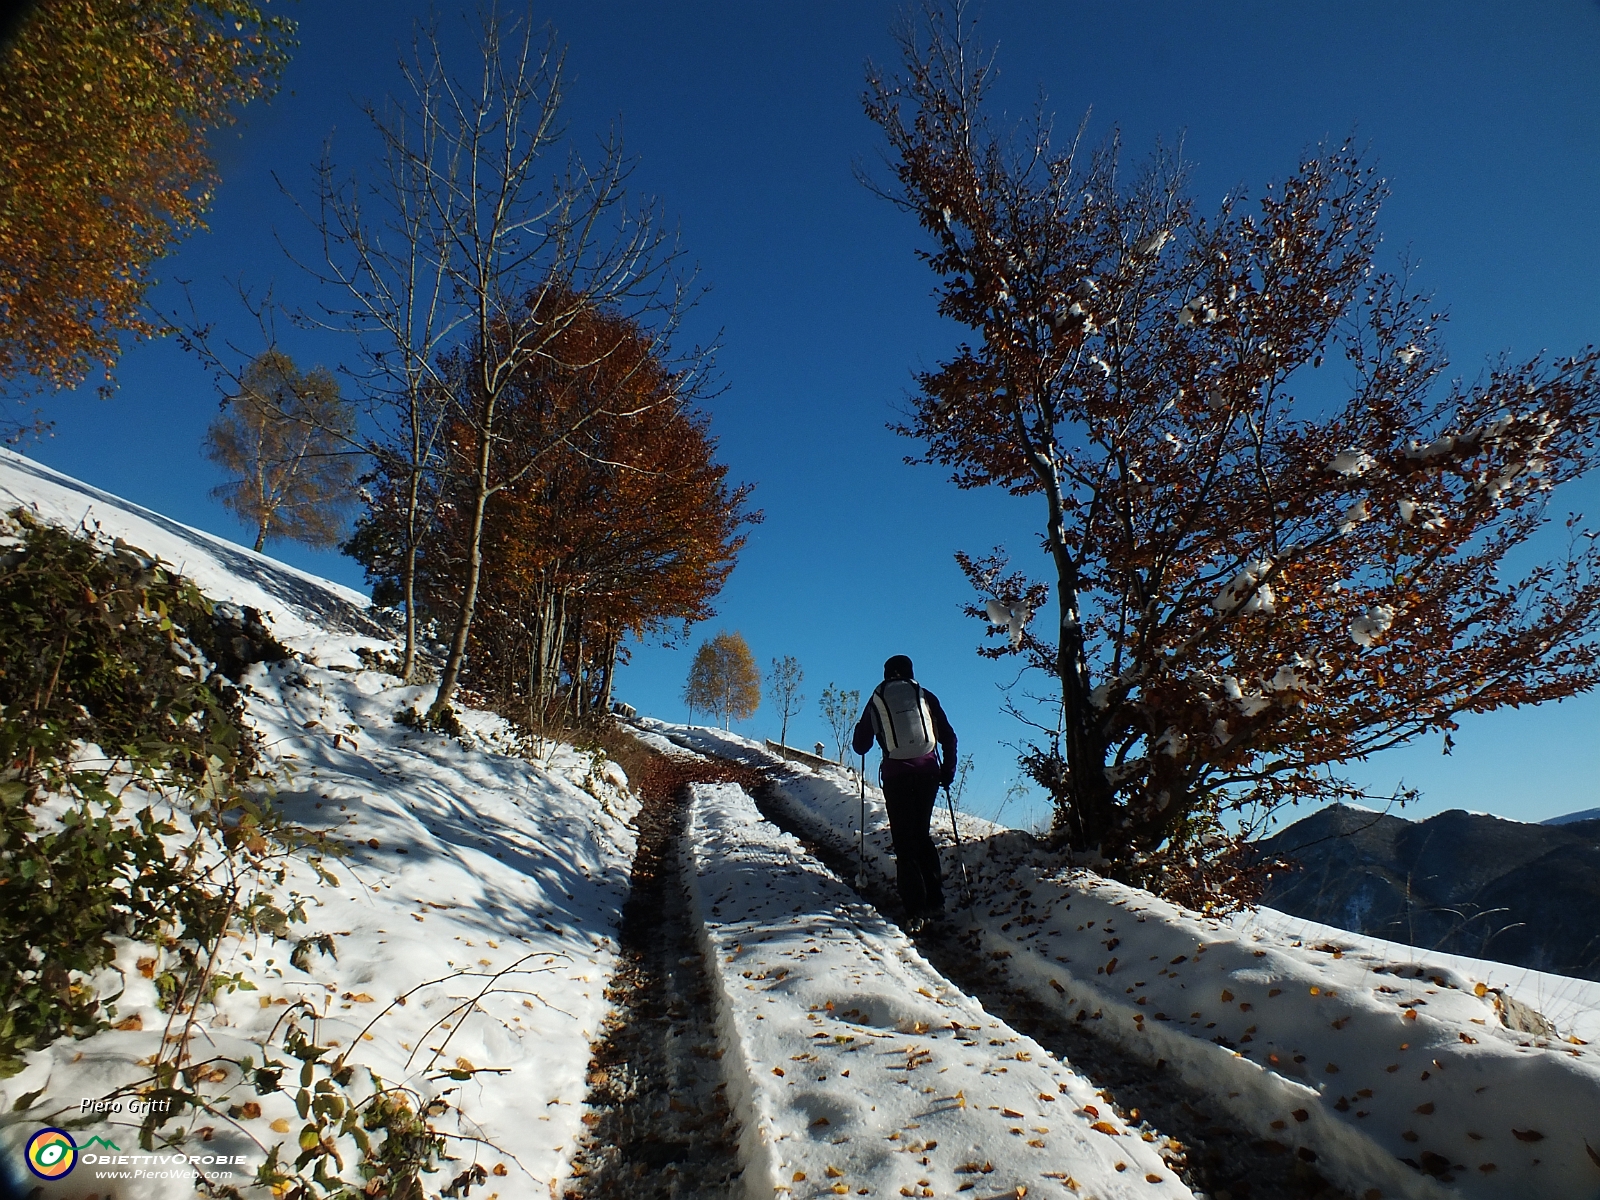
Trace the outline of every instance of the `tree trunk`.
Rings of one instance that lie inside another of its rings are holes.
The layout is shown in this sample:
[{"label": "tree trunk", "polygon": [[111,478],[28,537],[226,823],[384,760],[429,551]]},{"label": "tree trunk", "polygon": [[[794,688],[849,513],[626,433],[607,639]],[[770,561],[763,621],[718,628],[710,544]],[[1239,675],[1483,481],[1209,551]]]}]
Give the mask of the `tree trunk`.
[{"label": "tree trunk", "polygon": [[610,712],[613,698],[614,674],[620,638],[619,634],[613,633],[607,637],[605,645],[605,654],[603,684],[603,689],[600,699],[600,713],[605,714]]},{"label": "tree trunk", "polygon": [[459,679],[467,648],[481,575],[483,526],[489,490],[489,476],[494,434],[491,401],[490,414],[481,426],[479,451],[474,483],[474,503],[470,526],[467,569],[467,575],[450,648],[435,698],[429,710],[429,717],[436,719],[448,708]]},{"label": "tree trunk", "polygon": [[1045,496],[1048,510],[1047,545],[1056,568],[1058,604],[1060,611],[1056,668],[1062,691],[1068,817],[1070,842],[1078,850],[1104,846],[1114,835],[1115,809],[1111,787],[1105,776],[1105,746],[1092,705],[1079,608],[1079,577],[1065,537],[1065,503],[1053,440],[1040,447],[1030,435],[1022,415],[1021,391],[1014,383],[1009,387],[1013,427]]},{"label": "tree trunk", "polygon": [[542,646],[541,675],[541,689],[542,701],[547,710],[553,704],[559,691],[561,662],[563,658],[567,624],[567,591],[564,587],[555,592],[553,604],[549,606]]},{"label": "tree trunk", "polygon": [[400,675],[405,684],[412,684],[416,670],[415,560],[416,551],[414,546],[408,546],[403,569],[403,601],[405,609],[404,646]]},{"label": "tree trunk", "polygon": [[402,589],[406,615],[401,677],[408,684],[413,681],[416,668],[416,634],[415,589],[416,566],[419,544],[421,472],[417,456],[420,455],[420,432],[416,426],[416,418],[413,404],[413,461],[410,466],[407,495],[406,546],[402,569]]},{"label": "tree trunk", "polygon": [[253,550],[257,552],[262,552],[268,532],[270,522],[270,518],[263,518],[258,529],[258,533],[253,546]]},{"label": "tree trunk", "polygon": [[573,705],[574,725],[581,726],[586,715],[586,685],[584,669],[583,605],[580,604],[573,618],[573,630],[574,657],[572,666],[571,683],[573,695]]}]

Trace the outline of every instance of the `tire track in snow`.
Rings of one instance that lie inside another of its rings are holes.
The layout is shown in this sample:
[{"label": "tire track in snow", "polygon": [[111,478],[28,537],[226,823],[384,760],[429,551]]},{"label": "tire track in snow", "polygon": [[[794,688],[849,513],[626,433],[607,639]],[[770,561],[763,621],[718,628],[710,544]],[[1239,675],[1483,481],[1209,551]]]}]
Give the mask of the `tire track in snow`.
[{"label": "tire track in snow", "polygon": [[606,992],[613,1004],[591,1053],[584,1123],[588,1130],[576,1153],[563,1200],[675,1200],[688,1197],[722,1200],[742,1195],[737,1122],[729,1110],[716,1040],[713,991],[689,913],[681,871],[680,842],[687,812],[684,769],[627,737],[607,737],[609,755],[623,766],[643,802],[638,821],[638,844],[620,936],[619,966]]},{"label": "tire track in snow", "polygon": [[[1218,1200],[1355,1200],[1281,1145],[1261,1140],[1247,1131],[1215,1122],[1211,1098],[1093,1033],[1008,984],[1004,966],[982,955],[976,935],[966,935],[953,921],[943,929],[914,935],[919,952],[944,976],[991,1011],[1090,1079],[1124,1120],[1178,1141],[1186,1153],[1169,1157],[1169,1164],[1194,1191]],[[775,782],[765,778],[751,791],[766,819],[795,836],[842,880],[854,880],[857,867],[852,857],[813,839],[789,819]],[[899,922],[905,915],[893,890],[870,874],[860,895],[888,918]]]}]

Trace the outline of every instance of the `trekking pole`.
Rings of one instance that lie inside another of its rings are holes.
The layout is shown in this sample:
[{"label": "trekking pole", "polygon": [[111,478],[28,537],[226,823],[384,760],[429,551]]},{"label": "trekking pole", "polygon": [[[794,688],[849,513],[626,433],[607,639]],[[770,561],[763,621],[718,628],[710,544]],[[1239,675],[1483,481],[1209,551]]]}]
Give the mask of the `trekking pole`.
[{"label": "trekking pole", "polygon": [[961,868],[965,901],[969,906],[972,902],[972,892],[970,880],[964,860],[950,787],[947,783],[944,787],[949,809],[957,858]]},{"label": "trekking pole", "polygon": [[861,768],[858,778],[860,797],[860,818],[858,848],[858,871],[854,885],[859,889],[865,886],[866,882],[865,855],[865,787],[864,783],[865,755],[861,754]]}]

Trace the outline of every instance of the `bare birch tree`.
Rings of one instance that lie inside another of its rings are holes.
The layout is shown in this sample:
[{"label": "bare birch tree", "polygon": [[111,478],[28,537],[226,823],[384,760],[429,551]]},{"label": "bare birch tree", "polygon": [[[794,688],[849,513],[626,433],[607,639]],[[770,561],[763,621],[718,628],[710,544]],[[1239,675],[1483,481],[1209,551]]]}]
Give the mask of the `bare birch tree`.
[{"label": "bare birch tree", "polygon": [[[438,498],[439,438],[445,422],[447,392],[437,374],[440,355],[468,315],[453,298],[449,274],[451,213],[433,205],[428,166],[440,151],[436,121],[438,73],[408,70],[414,105],[368,105],[365,111],[382,147],[366,178],[341,175],[328,145],[316,168],[315,211],[307,213],[320,235],[323,264],[307,270],[345,300],[325,303],[312,322],[356,334],[366,363],[367,426],[361,444],[386,484],[404,500],[404,519],[395,553],[405,616],[401,676],[409,681],[415,677],[417,653],[417,562],[432,524],[431,511]],[[412,62],[425,62],[420,47],[434,44],[432,32],[419,38]]]},{"label": "bare birch tree", "polygon": [[[571,426],[549,427],[540,446],[520,445],[509,467],[503,425],[504,397],[521,372],[566,353],[561,334],[583,315],[602,308],[647,325],[663,344],[684,305],[686,286],[675,274],[677,250],[650,203],[632,201],[625,190],[630,164],[614,134],[588,159],[569,146],[558,119],[564,94],[563,53],[552,32],[540,33],[530,11],[513,18],[496,6],[481,12],[470,74],[452,69],[437,25],[420,26],[402,68],[401,96],[368,111],[384,150],[370,180],[342,179],[328,154],[318,168],[315,222],[322,237],[326,267],[313,272],[345,293],[349,302],[326,306],[319,320],[361,336],[372,383],[375,428],[387,431],[366,451],[400,484],[408,505],[401,576],[407,614],[407,672],[414,662],[416,562],[431,523],[430,506],[445,489],[435,475],[444,463],[440,438],[447,427],[475,452],[451,490],[469,495],[468,537],[448,650],[432,712],[447,710],[467,653],[482,575],[484,513],[491,497],[543,467],[550,453],[568,446],[582,424],[613,413],[605,408],[574,412]],[[651,402],[674,403],[677,389]]]},{"label": "bare birch tree", "polygon": [[772,669],[768,676],[768,692],[778,710],[780,718],[780,744],[787,750],[787,726],[789,719],[799,713],[806,697],[799,690],[805,674],[798,660],[792,655],[772,659]]}]

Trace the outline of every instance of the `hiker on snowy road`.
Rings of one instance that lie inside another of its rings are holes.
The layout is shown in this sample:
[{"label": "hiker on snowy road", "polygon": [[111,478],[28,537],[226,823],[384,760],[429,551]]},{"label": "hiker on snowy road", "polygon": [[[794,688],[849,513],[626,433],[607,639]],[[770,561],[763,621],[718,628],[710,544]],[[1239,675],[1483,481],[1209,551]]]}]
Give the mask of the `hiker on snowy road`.
[{"label": "hiker on snowy road", "polygon": [[852,745],[855,753],[865,755],[875,740],[883,753],[879,776],[891,831],[898,889],[912,930],[945,916],[940,857],[928,829],[939,786],[949,787],[955,775],[958,740],[937,698],[914,680],[912,659],[898,654],[884,662],[884,681],[874,690],[855,729]]}]

